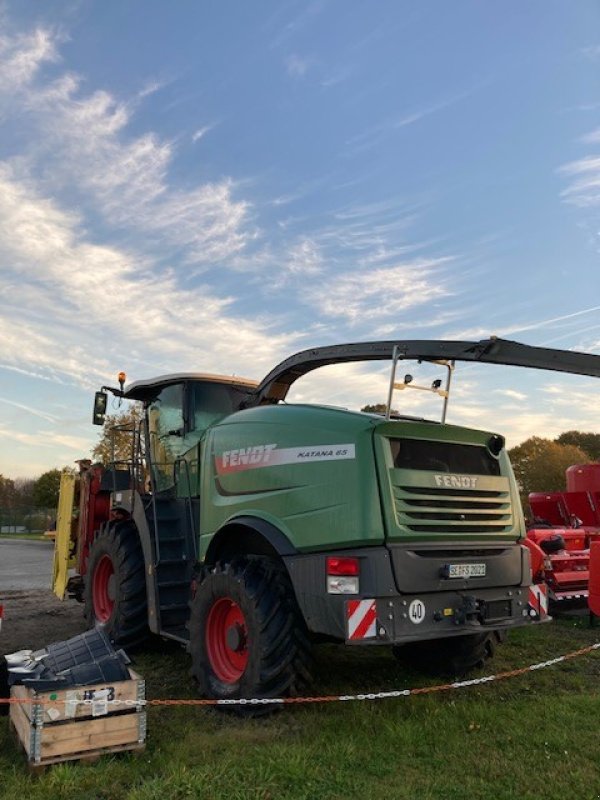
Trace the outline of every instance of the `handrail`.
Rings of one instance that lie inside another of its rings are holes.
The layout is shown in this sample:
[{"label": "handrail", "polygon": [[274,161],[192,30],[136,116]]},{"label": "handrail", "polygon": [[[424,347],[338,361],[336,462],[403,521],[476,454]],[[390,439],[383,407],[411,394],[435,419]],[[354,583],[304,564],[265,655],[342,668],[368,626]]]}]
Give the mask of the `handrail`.
[{"label": "handrail", "polygon": [[185,500],[186,510],[188,514],[191,537],[193,549],[193,555],[195,559],[197,555],[197,534],[193,512],[191,497],[190,463],[183,457],[178,457],[174,463],[174,475],[175,485],[178,485],[177,475],[176,470],[179,465],[184,464],[185,468],[185,476],[187,484],[187,494],[183,499]]}]

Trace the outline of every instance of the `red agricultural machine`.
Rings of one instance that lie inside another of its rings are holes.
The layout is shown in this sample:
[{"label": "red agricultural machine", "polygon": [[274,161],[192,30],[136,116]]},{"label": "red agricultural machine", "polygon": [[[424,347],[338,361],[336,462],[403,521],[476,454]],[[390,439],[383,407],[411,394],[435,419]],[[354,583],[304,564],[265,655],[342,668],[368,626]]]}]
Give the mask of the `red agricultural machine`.
[{"label": "red agricultural machine", "polygon": [[600,463],[572,465],[566,471],[566,492],[530,493],[529,501],[533,519],[527,534],[527,544],[530,550],[534,577],[547,582],[550,602],[554,604],[569,602],[584,605],[588,597],[588,586],[590,578],[590,546],[595,541],[600,542]]}]

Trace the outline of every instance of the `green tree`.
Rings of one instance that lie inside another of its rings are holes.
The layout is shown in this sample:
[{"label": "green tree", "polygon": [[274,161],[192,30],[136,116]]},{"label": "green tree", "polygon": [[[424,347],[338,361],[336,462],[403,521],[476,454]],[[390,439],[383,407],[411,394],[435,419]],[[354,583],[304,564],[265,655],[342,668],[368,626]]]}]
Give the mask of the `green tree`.
[{"label": "green tree", "polygon": [[34,505],[38,508],[56,508],[58,504],[61,474],[61,470],[57,469],[52,469],[42,474],[34,483],[32,489],[32,497]]},{"label": "green tree", "polygon": [[591,461],[600,462],[600,433],[587,432],[583,432],[575,430],[571,430],[563,433],[558,436],[555,441],[560,444],[565,445],[573,445],[578,447],[590,456],[586,461]]},{"label": "green tree", "polygon": [[91,452],[94,460],[106,465],[114,461],[130,461],[132,456],[133,431],[138,429],[139,424],[143,417],[143,409],[138,403],[119,413],[107,416],[98,442]]},{"label": "green tree", "polygon": [[[386,415],[387,405],[384,403],[378,403],[376,404],[368,404],[360,409],[362,412],[375,414]],[[397,416],[399,412],[396,409],[392,408],[391,413],[392,416]]]},{"label": "green tree", "polygon": [[526,510],[530,492],[541,492],[564,491],[566,483],[565,470],[573,464],[589,462],[589,456],[578,447],[568,444],[560,444],[556,441],[534,436],[509,450],[509,455],[520,489],[522,502]]},{"label": "green tree", "polygon": [[30,509],[34,506],[33,493],[33,488],[35,483],[35,479],[27,478],[18,478],[14,480],[16,501],[19,506],[26,509]]},{"label": "green tree", "polygon": [[4,528],[6,530],[10,529],[10,526],[15,524],[15,485],[13,480],[5,477],[0,474],[0,529]]},{"label": "green tree", "polygon": [[15,501],[15,484],[13,480],[5,477],[0,474],[0,507],[9,508],[13,506]]}]

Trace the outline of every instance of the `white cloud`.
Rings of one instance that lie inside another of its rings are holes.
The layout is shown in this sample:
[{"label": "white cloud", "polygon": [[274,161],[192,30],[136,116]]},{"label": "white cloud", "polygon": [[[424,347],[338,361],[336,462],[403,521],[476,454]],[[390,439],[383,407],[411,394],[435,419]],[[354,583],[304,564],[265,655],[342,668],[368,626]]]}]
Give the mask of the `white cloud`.
[{"label": "white cloud", "polygon": [[137,253],[99,245],[85,238],[79,218],[23,184],[4,166],[0,171],[0,361],[12,368],[87,387],[108,379],[126,356],[133,371],[142,367],[145,358],[152,358],[152,372],[194,368],[199,362],[206,371],[244,373],[251,360],[259,378],[291,345],[295,334],[274,334],[265,319],[248,320],[230,311],[231,298],[216,296],[209,287],[183,288],[172,271],[157,272],[155,266]]},{"label": "white cloud", "polygon": [[57,444],[79,453],[85,452],[89,445],[89,440],[84,437],[76,437],[40,430],[30,433],[5,428],[0,426],[0,438],[6,439],[19,444],[23,444],[35,447],[55,447]]},{"label": "white cloud", "polygon": [[524,401],[528,399],[528,395],[518,391],[510,389],[498,389],[494,391],[495,393],[518,401]]},{"label": "white cloud", "polygon": [[600,204],[600,156],[588,156],[565,165],[559,170],[565,175],[569,177],[571,183],[560,193],[567,203],[581,207],[588,207]]},{"label": "white cloud", "polygon": [[471,91],[465,91],[438,102],[432,103],[421,108],[393,118],[387,118],[376,124],[371,126],[361,133],[353,136],[345,142],[346,149],[344,155],[352,157],[375,147],[383,142],[397,131],[421,121],[421,120],[447,108],[464,99],[469,95]]},{"label": "white cloud", "polygon": [[[93,204],[109,223],[130,230],[135,229],[151,236],[153,242],[181,249],[189,262],[212,265],[240,252],[256,238],[256,232],[250,221],[250,204],[234,198],[236,187],[231,178],[177,190],[170,184],[169,171],[178,153],[174,143],[162,140],[153,131],[131,136],[128,130],[136,104],[120,101],[109,92],[100,90],[85,94],[80,77],[66,72],[51,82],[34,79],[41,63],[57,58],[57,37],[46,31],[38,31],[32,36],[0,40],[0,76],[0,102],[10,102],[12,112],[20,110],[27,113],[29,122],[36,127],[37,135],[31,139],[23,164],[27,174],[42,175],[45,183],[59,189],[76,190],[86,205]],[[160,85],[155,83],[143,90],[142,96],[158,89]],[[195,140],[210,130],[208,126],[195,133]]]},{"label": "white cloud", "polygon": [[153,80],[146,84],[138,93],[138,98],[142,99],[152,95],[164,88],[168,83],[164,81],[159,81]]},{"label": "white cloud", "polygon": [[56,61],[58,57],[56,47],[57,37],[46,30],[37,29],[31,33],[14,36],[0,35],[0,91],[12,93],[29,84],[37,73],[43,63]]},{"label": "white cloud", "polygon": [[57,418],[56,417],[36,409],[24,404],[15,402],[8,399],[0,397],[0,403],[3,403],[24,411],[29,415],[36,416],[49,422],[55,422]]},{"label": "white cloud", "polygon": [[580,141],[584,143],[590,143],[594,144],[596,143],[600,143],[600,128],[598,128],[581,137]]},{"label": "white cloud", "polygon": [[289,279],[297,279],[302,280],[313,277],[318,274],[323,270],[323,258],[320,247],[316,242],[309,238],[305,238],[300,241],[295,243],[290,247],[287,258],[284,262],[281,271],[275,280],[278,286],[283,286]]},{"label": "white cloud", "polygon": [[593,46],[588,46],[581,49],[580,52],[583,57],[591,61],[595,61],[600,59],[600,45],[591,45]]},{"label": "white cloud", "polygon": [[[541,329],[548,327],[554,327],[561,323],[575,320],[587,314],[594,314],[600,311],[600,306],[594,306],[588,308],[562,315],[532,322],[525,324],[499,328],[492,331],[488,328],[478,327],[449,332],[445,335],[449,338],[462,339],[473,339],[488,338],[491,334],[502,337],[510,336],[516,333]],[[587,347],[584,350],[592,350],[595,348]]]},{"label": "white cloud", "polygon": [[286,70],[289,75],[296,78],[304,76],[308,70],[311,64],[311,60],[308,58],[304,58],[295,54],[290,54],[285,60]]},{"label": "white cloud", "polygon": [[433,259],[419,259],[389,267],[335,276],[319,283],[317,287],[307,289],[304,294],[306,300],[317,307],[322,314],[331,317],[343,318],[350,323],[380,319],[387,319],[407,310],[432,303],[453,293],[442,278],[441,267],[453,260],[449,257]]},{"label": "white cloud", "polygon": [[[454,390],[450,400],[448,421],[455,424],[475,427],[498,432],[506,437],[508,447],[512,447],[534,435],[552,439],[568,430],[599,431],[597,408],[598,381],[573,376],[551,384],[544,384],[545,379],[535,379],[530,397],[536,396],[536,410],[522,405],[520,399],[513,397],[519,404],[475,403],[461,400],[456,402],[457,394]],[[473,396],[485,397],[485,392],[478,388],[470,390]],[[493,394],[500,392],[511,397],[512,390],[497,390]],[[462,374],[457,380],[459,385],[462,380]]]},{"label": "white cloud", "polygon": [[205,136],[209,132],[216,126],[213,125],[205,125],[194,132],[191,138],[193,143],[197,142]]},{"label": "white cloud", "polygon": [[337,68],[321,81],[321,86],[325,89],[330,89],[346,81],[351,78],[355,71],[355,67],[348,65]]}]

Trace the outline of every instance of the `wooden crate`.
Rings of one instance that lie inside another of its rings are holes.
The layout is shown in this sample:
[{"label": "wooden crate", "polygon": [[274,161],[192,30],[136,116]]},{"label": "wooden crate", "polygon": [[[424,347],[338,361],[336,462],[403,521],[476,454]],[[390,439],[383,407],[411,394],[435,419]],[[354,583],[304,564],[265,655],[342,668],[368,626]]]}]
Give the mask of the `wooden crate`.
[{"label": "wooden crate", "polygon": [[38,693],[23,686],[11,687],[11,697],[22,701],[10,705],[10,721],[20,743],[26,752],[29,764],[38,767],[69,760],[97,757],[105,753],[126,750],[140,750],[144,748],[146,735],[146,717],[145,706],[139,702],[145,699],[145,682],[131,669],[130,679],[126,681]]}]

